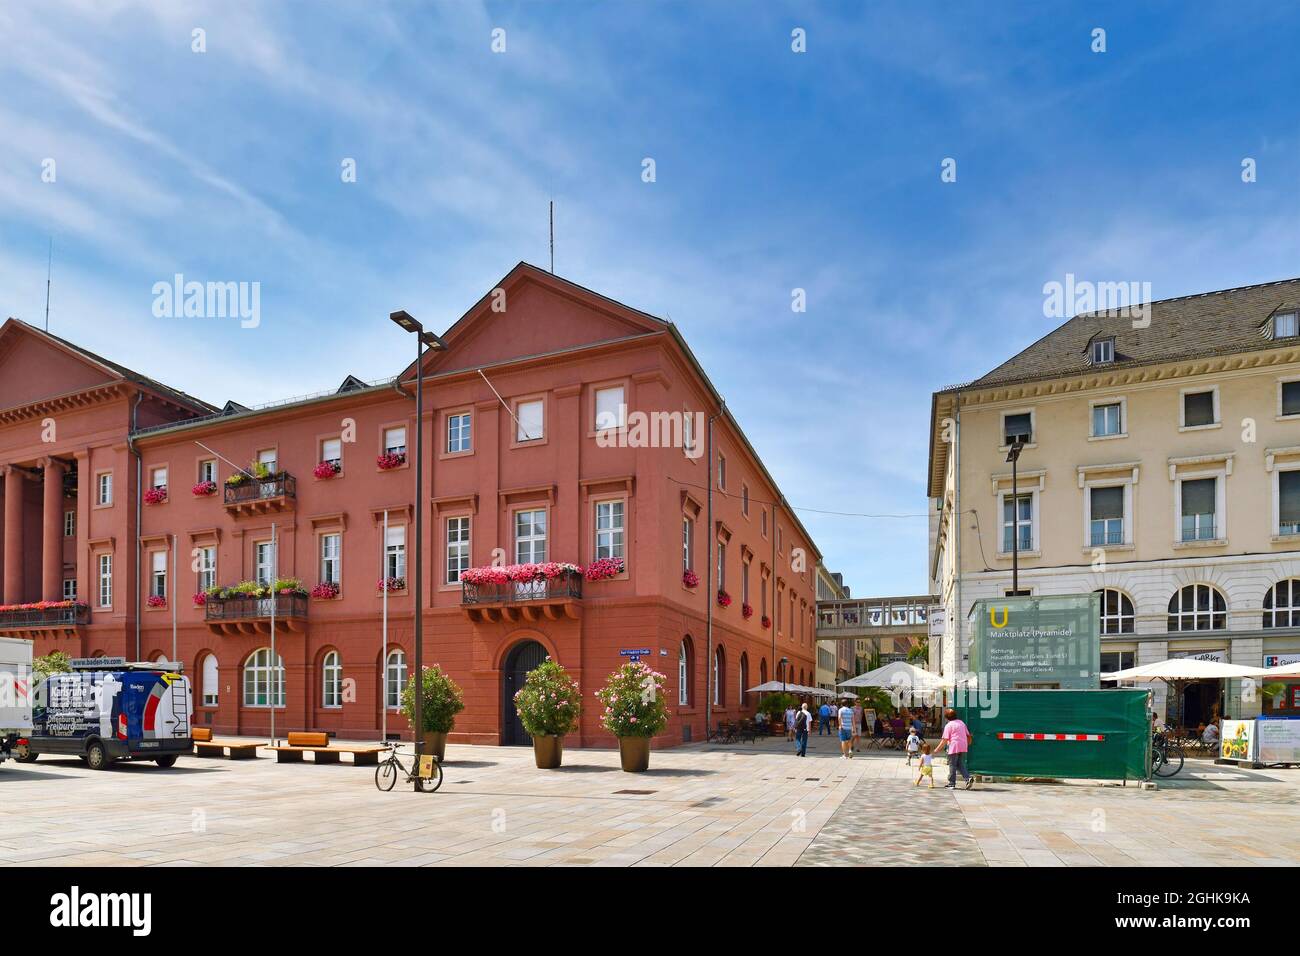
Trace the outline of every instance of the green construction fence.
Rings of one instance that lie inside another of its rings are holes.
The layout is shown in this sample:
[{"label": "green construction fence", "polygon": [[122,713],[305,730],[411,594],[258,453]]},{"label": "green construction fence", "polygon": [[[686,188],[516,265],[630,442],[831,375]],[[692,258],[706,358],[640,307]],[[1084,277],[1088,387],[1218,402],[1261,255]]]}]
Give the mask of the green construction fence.
[{"label": "green construction fence", "polygon": [[1151,738],[1148,691],[1124,689],[1089,690],[1027,689],[992,692],[985,700],[955,707],[973,736],[967,762],[970,772],[993,776],[1142,780],[1149,777]]}]

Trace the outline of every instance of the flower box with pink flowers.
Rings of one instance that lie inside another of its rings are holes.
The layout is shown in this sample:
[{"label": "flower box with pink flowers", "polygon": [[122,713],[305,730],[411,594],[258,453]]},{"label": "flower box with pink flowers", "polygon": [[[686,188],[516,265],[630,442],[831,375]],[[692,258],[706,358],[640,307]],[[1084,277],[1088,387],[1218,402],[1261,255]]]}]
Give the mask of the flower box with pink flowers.
[{"label": "flower box with pink flowers", "polygon": [[218,488],[216,482],[209,480],[197,482],[192,488],[192,495],[195,497],[207,497],[215,494]]},{"label": "flower box with pink flowers", "polygon": [[313,470],[314,477],[319,480],[327,480],[333,478],[341,473],[342,469],[340,463],[333,461],[322,461],[317,464]]},{"label": "flower box with pink flowers", "polygon": [[391,470],[400,467],[406,463],[407,459],[405,452],[387,452],[377,456],[377,465],[380,470]]},{"label": "flower box with pink flowers", "polygon": [[148,488],[143,495],[143,500],[145,504],[154,505],[162,503],[166,501],[168,496],[166,486]]}]

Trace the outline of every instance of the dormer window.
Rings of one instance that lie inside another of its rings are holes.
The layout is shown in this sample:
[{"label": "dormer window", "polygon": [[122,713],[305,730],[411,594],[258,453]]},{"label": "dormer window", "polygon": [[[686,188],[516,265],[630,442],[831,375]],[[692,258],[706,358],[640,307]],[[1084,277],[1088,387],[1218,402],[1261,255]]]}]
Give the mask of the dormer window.
[{"label": "dormer window", "polygon": [[1300,313],[1293,311],[1275,315],[1273,321],[1273,339],[1279,339],[1294,338],[1300,335]]},{"label": "dormer window", "polygon": [[1107,364],[1114,362],[1115,356],[1115,341],[1113,337],[1109,337],[1096,340],[1092,343],[1092,363],[1096,365]]}]

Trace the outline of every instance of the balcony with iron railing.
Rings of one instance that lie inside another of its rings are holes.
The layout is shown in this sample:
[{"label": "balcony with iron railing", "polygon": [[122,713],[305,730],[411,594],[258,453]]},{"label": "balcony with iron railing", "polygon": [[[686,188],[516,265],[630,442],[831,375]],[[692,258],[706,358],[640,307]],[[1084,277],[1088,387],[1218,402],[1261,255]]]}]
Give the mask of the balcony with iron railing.
[{"label": "balcony with iron railing", "polygon": [[1180,541],[1185,543],[1217,540],[1216,516],[1213,512],[1202,514],[1186,514],[1182,516]]},{"label": "balcony with iron railing", "polygon": [[282,511],[293,507],[296,500],[296,479],[287,472],[278,472],[264,477],[246,477],[236,483],[227,482],[224,488],[224,506],[231,515],[254,515]]},{"label": "balcony with iron railing", "polygon": [[251,596],[234,596],[223,598],[208,598],[204,606],[205,620],[212,631],[228,635],[269,634],[273,615],[278,628],[282,627],[285,631],[297,633],[305,631],[309,602],[308,595],[294,593],[263,597]]},{"label": "balcony with iron railing", "polygon": [[90,624],[90,609],[86,604],[73,601],[60,601],[13,605],[0,605],[0,635],[33,639],[38,637],[77,636],[79,627]]},{"label": "balcony with iron railing", "polygon": [[528,581],[474,582],[462,581],[462,608],[470,620],[484,622],[551,619],[556,620],[563,618],[577,619],[582,598],[583,574],[574,572],[550,578],[540,578]]}]

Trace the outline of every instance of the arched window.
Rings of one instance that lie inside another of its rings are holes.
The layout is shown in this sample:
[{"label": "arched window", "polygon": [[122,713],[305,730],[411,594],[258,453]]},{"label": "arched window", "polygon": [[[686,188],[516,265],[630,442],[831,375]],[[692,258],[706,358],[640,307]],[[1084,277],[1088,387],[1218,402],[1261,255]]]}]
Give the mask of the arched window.
[{"label": "arched window", "polygon": [[400,707],[402,692],[407,683],[407,661],[405,652],[396,648],[388,654],[385,669],[385,706],[389,709],[395,710]]},{"label": "arched window", "polygon": [[748,694],[749,675],[747,654],[742,652],[739,664],[739,693],[738,700],[742,706],[747,705],[749,699]]},{"label": "arched window", "polygon": [[1133,602],[1125,592],[1112,588],[1104,588],[1096,591],[1101,597],[1101,609],[1100,626],[1102,634],[1133,633],[1135,616]]},{"label": "arched window", "polygon": [[713,706],[723,706],[725,702],[724,682],[725,678],[725,657],[722,645],[718,645],[713,656],[712,696]]},{"label": "arched window", "polygon": [[678,706],[688,706],[690,702],[691,687],[693,682],[692,677],[692,654],[689,637],[681,642],[679,650],[679,683]]},{"label": "arched window", "polygon": [[1266,593],[1263,604],[1263,617],[1262,626],[1266,628],[1300,627],[1300,579],[1283,579]]},{"label": "arched window", "polygon": [[285,704],[285,689],[283,659],[277,654],[273,668],[270,648],[261,648],[253,653],[246,661],[243,673],[243,698],[245,707],[265,708],[273,706],[282,708]]},{"label": "arched window", "polygon": [[202,706],[211,707],[217,706],[219,697],[219,668],[218,659],[215,654],[208,654],[203,657],[200,667],[201,682]]},{"label": "arched window", "polygon": [[324,657],[322,663],[322,706],[326,708],[338,708],[342,706],[342,674],[341,659],[338,651],[330,651]]},{"label": "arched window", "polygon": [[1226,628],[1226,602],[1221,592],[1207,584],[1186,585],[1174,593],[1169,602],[1167,627],[1169,631],[1216,630]]}]

